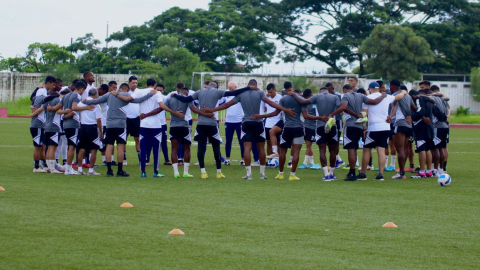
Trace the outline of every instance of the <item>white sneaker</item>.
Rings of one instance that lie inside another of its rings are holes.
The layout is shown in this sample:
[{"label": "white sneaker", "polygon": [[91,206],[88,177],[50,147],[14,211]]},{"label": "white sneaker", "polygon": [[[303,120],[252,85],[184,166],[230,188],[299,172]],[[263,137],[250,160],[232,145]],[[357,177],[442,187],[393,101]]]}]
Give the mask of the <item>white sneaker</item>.
[{"label": "white sneaker", "polygon": [[55,168],[57,171],[64,172],[65,172],[65,167],[57,163],[55,164]]},{"label": "white sneaker", "polygon": [[256,161],[250,164],[252,165],[250,166],[255,167],[259,167],[260,166],[260,162],[258,161]]},{"label": "white sneaker", "polygon": [[197,162],[193,165],[198,166],[199,166],[199,162]]},{"label": "white sneaker", "polygon": [[124,166],[128,165],[127,160],[124,160],[123,162],[123,166]]},{"label": "white sneaker", "polygon": [[94,171],[92,172],[89,171],[87,175],[92,176],[100,176],[101,174]]},{"label": "white sneaker", "polygon": [[292,162],[288,162],[287,168],[292,168]]},{"label": "white sneaker", "polygon": [[66,170],[64,174],[67,175],[78,175],[78,172],[73,169],[69,169],[71,170]]},{"label": "white sneaker", "polygon": [[64,173],[59,171],[55,169],[53,170],[48,170],[47,173],[56,174],[60,174]]},{"label": "white sneaker", "polygon": [[269,155],[265,157],[269,159],[274,158],[278,158],[279,157],[277,153],[273,153],[270,155]]},{"label": "white sneaker", "polygon": [[77,174],[80,175],[85,175],[87,174],[83,171],[77,171]]},{"label": "white sneaker", "polygon": [[43,169],[45,168],[40,167],[38,169],[34,168],[33,171],[35,173],[46,173],[47,171]]},{"label": "white sneaker", "polygon": [[243,160],[242,159],[239,165],[241,166],[245,166],[245,161]]}]

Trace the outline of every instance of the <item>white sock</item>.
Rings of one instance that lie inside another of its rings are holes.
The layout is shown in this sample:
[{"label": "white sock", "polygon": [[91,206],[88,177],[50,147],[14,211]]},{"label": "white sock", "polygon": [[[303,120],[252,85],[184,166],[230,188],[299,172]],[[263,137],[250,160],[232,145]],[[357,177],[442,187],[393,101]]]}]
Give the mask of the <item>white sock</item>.
[{"label": "white sock", "polygon": [[439,174],[443,174],[443,169],[439,168],[438,171]]},{"label": "white sock", "polygon": [[48,169],[53,170],[55,170],[55,165],[56,161],[54,160],[46,160]]},{"label": "white sock", "polygon": [[273,145],[272,148],[272,152],[276,154],[278,153],[277,150],[277,145]]},{"label": "white sock", "polygon": [[221,169],[217,169],[217,173],[221,173],[222,172]]},{"label": "white sock", "polygon": [[295,175],[295,172],[291,172],[290,175]]},{"label": "white sock", "polygon": [[112,155],[111,160],[113,163],[114,159],[114,155]]},{"label": "white sock", "polygon": [[80,165],[78,168],[78,172],[83,172],[83,169]]},{"label": "white sock", "polygon": [[332,167],[331,166],[329,174],[332,175],[334,174],[334,168]]},{"label": "white sock", "polygon": [[94,171],[94,169],[93,168],[89,168],[88,172],[89,170],[89,173],[93,173]]},{"label": "white sock", "polygon": [[313,164],[311,165],[315,164],[314,161],[314,157],[312,156],[310,156],[310,164]]},{"label": "white sock", "polygon": [[359,167],[358,156],[357,154],[356,165],[354,166]]},{"label": "white sock", "polygon": [[429,170],[426,170],[426,173],[431,173],[433,171]]},{"label": "white sock", "polygon": [[324,175],[327,176],[329,175],[328,167],[326,166],[324,167],[322,167],[324,171]]},{"label": "white sock", "polygon": [[386,156],[385,168],[386,166],[387,168],[387,165],[389,160],[389,156]]},{"label": "white sock", "polygon": [[251,176],[251,166],[245,166],[246,170],[247,176]]},{"label": "white sock", "polygon": [[106,162],[106,157],[104,156],[102,156],[102,161],[105,162]]},{"label": "white sock", "polygon": [[178,163],[173,163],[172,166],[174,171],[174,175],[175,175],[179,174],[178,169]]},{"label": "white sock", "polygon": [[339,156],[341,155],[336,155],[336,160],[340,162],[343,161],[341,157]]},{"label": "white sock", "polygon": [[205,168],[201,168],[201,173],[206,173],[206,169]]},{"label": "white sock", "polygon": [[310,156],[305,155],[305,158],[303,164],[307,165],[309,162],[309,160]]},{"label": "white sock", "polygon": [[189,173],[189,169],[190,163],[184,163],[184,174],[188,174]]},{"label": "white sock", "polygon": [[265,167],[267,166],[263,165],[260,165],[260,174],[265,175]]},{"label": "white sock", "polygon": [[283,174],[285,172],[279,171],[279,174]]},{"label": "white sock", "polygon": [[82,164],[86,164],[86,160],[85,157],[82,161]]},{"label": "white sock", "polygon": [[70,165],[66,164],[66,170],[71,170],[72,169],[72,165]]},{"label": "white sock", "polygon": [[391,159],[391,166],[394,167],[396,166],[396,156],[392,156]]},{"label": "white sock", "polygon": [[293,158],[293,156],[290,156],[289,162],[292,162]]}]

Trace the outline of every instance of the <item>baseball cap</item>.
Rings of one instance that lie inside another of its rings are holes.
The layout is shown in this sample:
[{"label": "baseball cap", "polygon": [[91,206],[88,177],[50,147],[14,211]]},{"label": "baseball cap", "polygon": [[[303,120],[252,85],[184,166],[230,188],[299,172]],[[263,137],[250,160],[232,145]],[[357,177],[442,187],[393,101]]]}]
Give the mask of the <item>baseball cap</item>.
[{"label": "baseball cap", "polygon": [[371,82],[369,85],[369,89],[379,89],[380,87],[378,83],[376,82]]}]

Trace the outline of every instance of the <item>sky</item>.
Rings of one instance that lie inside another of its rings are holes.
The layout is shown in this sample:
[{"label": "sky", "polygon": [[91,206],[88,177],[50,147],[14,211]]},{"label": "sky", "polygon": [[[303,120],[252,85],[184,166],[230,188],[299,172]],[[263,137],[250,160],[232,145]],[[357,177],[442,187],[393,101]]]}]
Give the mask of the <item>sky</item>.
[{"label": "sky", "polygon": [[[0,16],[0,55],[5,58],[25,55],[29,44],[36,42],[45,43],[53,43],[65,46],[70,44],[71,38],[75,39],[89,33],[93,33],[94,37],[102,41],[101,47],[105,45],[107,22],[110,34],[122,30],[124,26],[140,25],[172,7],[176,6],[193,10],[197,8],[207,9],[210,0],[178,0],[174,1],[160,0],[138,0],[134,1],[118,0],[95,0],[71,1],[49,0],[2,0],[2,16]],[[309,73],[313,70],[320,71],[327,68],[325,64],[314,60],[310,60],[303,63],[295,63],[295,73]],[[293,68],[292,64],[273,64],[280,59],[273,59],[272,63],[264,65],[263,73],[291,73]],[[280,43],[276,42],[278,51],[284,47]],[[110,43],[109,46],[120,46],[122,43]],[[261,68],[255,72],[262,72]]]}]

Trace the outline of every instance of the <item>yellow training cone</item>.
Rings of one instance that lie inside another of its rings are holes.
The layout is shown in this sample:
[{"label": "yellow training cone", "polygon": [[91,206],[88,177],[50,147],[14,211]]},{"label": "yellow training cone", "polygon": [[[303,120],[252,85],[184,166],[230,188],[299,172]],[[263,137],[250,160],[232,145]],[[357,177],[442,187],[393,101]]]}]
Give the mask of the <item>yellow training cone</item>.
[{"label": "yellow training cone", "polygon": [[172,235],[185,235],[185,234],[182,230],[178,229],[174,229],[172,230],[167,234]]},{"label": "yellow training cone", "polygon": [[131,208],[135,207],[131,204],[127,202],[122,204],[121,203],[120,207],[125,208]]},{"label": "yellow training cone", "polygon": [[4,188],[0,186],[0,191],[5,191],[5,189]]},{"label": "yellow training cone", "polygon": [[398,227],[395,223],[391,222],[387,222],[381,227],[388,228],[398,228]]}]

